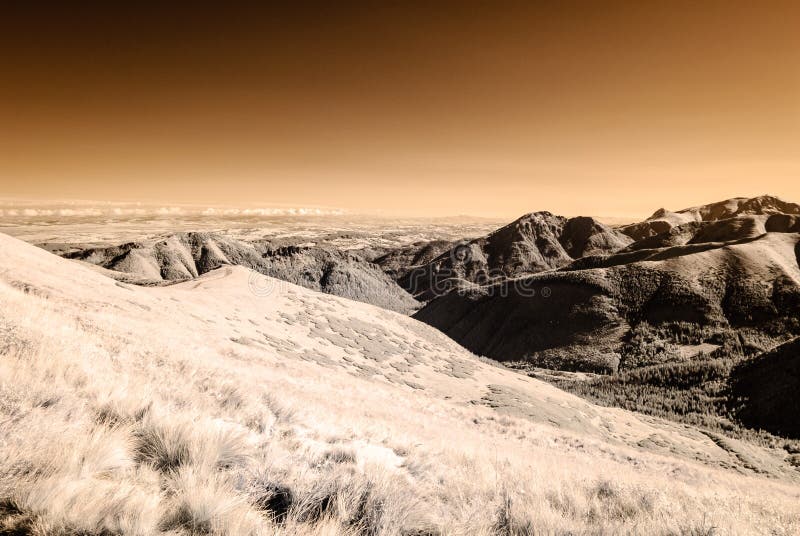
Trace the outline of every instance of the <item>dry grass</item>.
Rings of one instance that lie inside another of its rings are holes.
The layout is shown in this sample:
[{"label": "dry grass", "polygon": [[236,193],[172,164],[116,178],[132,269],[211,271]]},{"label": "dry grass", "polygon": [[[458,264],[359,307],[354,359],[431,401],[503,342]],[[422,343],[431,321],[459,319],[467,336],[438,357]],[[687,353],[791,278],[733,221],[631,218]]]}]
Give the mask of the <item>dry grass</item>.
[{"label": "dry grass", "polygon": [[7,344],[0,359],[0,532],[10,534],[156,534],[351,535],[700,534],[792,534],[800,530],[797,487],[747,476],[591,439],[584,441],[552,427],[509,416],[497,418],[490,408],[453,404],[408,390],[345,375],[321,374],[318,365],[304,362],[288,370],[269,362],[196,345],[195,333],[174,328],[167,337],[137,335],[144,327],[110,317],[103,323],[65,314],[64,305],[32,300],[22,292],[2,286],[3,306],[0,321]]}]

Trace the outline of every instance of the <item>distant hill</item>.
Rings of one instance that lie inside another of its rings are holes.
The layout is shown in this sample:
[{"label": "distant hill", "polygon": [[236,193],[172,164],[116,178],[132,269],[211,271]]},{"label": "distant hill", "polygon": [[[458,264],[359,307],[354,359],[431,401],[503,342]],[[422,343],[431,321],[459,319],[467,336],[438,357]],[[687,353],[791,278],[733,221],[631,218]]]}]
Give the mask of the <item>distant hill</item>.
[{"label": "distant hill", "polygon": [[671,212],[663,208],[658,210],[645,221],[624,226],[618,229],[623,233],[637,241],[669,232],[672,229],[689,223],[712,222],[736,217],[757,215],[766,216],[777,214],[794,215],[800,215],[800,205],[784,201],[774,196],[766,195],[752,198],[734,198],[718,202]]},{"label": "distant hill", "polygon": [[627,236],[592,218],[585,217],[567,218],[546,212],[535,212],[524,216],[486,236],[456,244],[426,264],[408,270],[398,278],[400,285],[420,300],[428,300],[463,283],[472,284],[486,284],[508,277],[554,269],[568,264],[573,260],[586,255],[611,252],[627,246],[632,240]]},{"label": "distant hill", "polygon": [[109,270],[133,276],[135,282],[146,284],[183,281],[194,278],[225,265],[238,265],[315,290],[368,303],[399,312],[410,313],[419,307],[419,303],[401,288],[377,266],[357,256],[331,248],[290,246],[274,248],[267,242],[250,243],[231,239],[218,234],[191,232],[173,234],[154,241],[125,243],[118,246],[93,248],[67,251],[62,254],[67,258],[81,260]]},{"label": "distant hill", "polygon": [[[627,245],[616,252],[581,256],[556,270],[501,279],[491,284],[464,287],[435,299],[414,316],[437,327],[474,352],[503,361],[526,360],[544,367],[607,372],[678,359],[690,350],[682,347],[707,344],[745,354],[758,352],[800,331],[800,241],[795,214],[772,214],[777,209],[800,210],[796,205],[759,198],[755,200],[734,200],[680,212],[708,219],[671,227],[669,232]],[[548,258],[565,260],[556,248],[543,248],[556,254]],[[640,344],[641,338],[655,332],[649,344]]]}]

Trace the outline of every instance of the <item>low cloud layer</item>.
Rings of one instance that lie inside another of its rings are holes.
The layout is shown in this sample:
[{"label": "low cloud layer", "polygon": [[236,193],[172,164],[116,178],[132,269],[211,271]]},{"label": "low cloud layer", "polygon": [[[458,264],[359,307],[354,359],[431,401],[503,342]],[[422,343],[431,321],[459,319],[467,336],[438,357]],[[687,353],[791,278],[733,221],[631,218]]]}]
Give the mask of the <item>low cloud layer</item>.
[{"label": "low cloud layer", "polygon": [[33,204],[23,203],[0,203],[0,218],[11,219],[91,218],[123,218],[174,217],[260,217],[283,216],[320,216],[343,215],[345,211],[338,209],[311,207],[265,207],[243,208],[196,206],[148,206],[136,204],[71,204],[67,205],[52,203]]}]

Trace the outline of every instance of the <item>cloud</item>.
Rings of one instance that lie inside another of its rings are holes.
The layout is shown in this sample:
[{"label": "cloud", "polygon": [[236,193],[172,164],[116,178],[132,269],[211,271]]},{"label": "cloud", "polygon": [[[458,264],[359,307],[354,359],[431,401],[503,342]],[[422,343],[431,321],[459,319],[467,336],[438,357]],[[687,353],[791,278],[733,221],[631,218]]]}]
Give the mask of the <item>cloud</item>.
[{"label": "cloud", "polygon": [[222,208],[208,207],[202,211],[202,215],[211,216],[290,216],[292,215],[301,216],[342,215],[346,212],[339,209],[325,209],[310,207],[304,207],[276,208],[272,207],[266,208],[248,208],[244,209],[234,208]]},{"label": "cloud", "polygon": [[61,218],[103,218],[116,220],[129,218],[164,217],[203,217],[242,218],[288,216],[334,216],[346,214],[345,210],[314,207],[263,207],[251,208],[172,206],[145,206],[129,204],[120,204],[116,205],[108,203],[93,205],[80,205],[72,203],[67,206],[52,204],[39,206],[29,203],[16,205],[9,204],[0,205],[0,217],[27,220]]}]

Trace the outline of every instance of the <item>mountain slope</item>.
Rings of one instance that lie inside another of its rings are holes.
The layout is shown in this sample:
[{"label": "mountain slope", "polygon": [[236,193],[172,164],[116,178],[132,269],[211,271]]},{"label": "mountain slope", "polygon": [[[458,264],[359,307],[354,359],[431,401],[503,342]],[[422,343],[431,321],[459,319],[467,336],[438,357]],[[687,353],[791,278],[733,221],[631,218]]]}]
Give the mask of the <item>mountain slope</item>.
[{"label": "mountain slope", "polygon": [[800,373],[800,339],[796,339],[734,369],[731,382],[731,399],[738,418],[752,428],[763,429],[782,436],[800,439]]},{"label": "mountain slope", "polygon": [[93,248],[65,253],[66,258],[82,260],[113,271],[129,274],[138,282],[180,281],[193,278],[225,265],[240,265],[270,276],[296,283],[311,289],[369,303],[400,312],[409,313],[417,309],[419,304],[376,266],[356,256],[333,249],[291,246],[276,248],[264,243],[247,243],[211,233],[192,233],[174,234],[155,241],[144,243],[134,242],[112,247]]},{"label": "mountain slope", "polygon": [[631,242],[630,238],[591,218],[583,217],[569,219],[546,212],[536,212],[524,216],[484,237],[457,244],[428,263],[408,271],[399,281],[400,285],[420,300],[429,300],[442,293],[463,283],[485,284],[503,278],[549,270],[566,265],[574,259],[587,255],[610,252],[623,248]]},{"label": "mountain slope", "polygon": [[722,444],[690,428],[618,410],[596,407],[546,384],[482,362],[433,329],[401,315],[265,277],[253,293],[253,273],[240,266],[226,266],[184,283],[163,287],[137,287],[114,281],[84,266],[0,235],[0,329],[2,340],[0,419],[0,527],[13,533],[352,534],[353,530],[373,534],[451,533],[504,534],[534,529],[546,533],[626,532],[661,533],[715,529],[733,533],[796,532],[800,498],[793,470],[774,452],[734,441]]},{"label": "mountain slope", "polygon": [[[415,317],[437,327],[472,351],[502,361],[527,360],[542,367],[613,372],[620,366],[629,368],[680,358],[679,339],[692,339],[692,344],[708,343],[742,352],[749,352],[732,328],[748,330],[758,349],[758,339],[777,342],[800,329],[800,234],[771,233],[734,243],[710,243],[622,252],[614,255],[582,258],[560,271],[507,280],[496,285],[452,292],[429,303]],[[653,325],[662,331],[660,342],[649,349],[635,342],[637,330]]]},{"label": "mountain slope", "polygon": [[384,253],[372,261],[380,267],[395,280],[403,279],[411,271],[426,265],[453,247],[455,242],[445,240],[433,240],[420,242],[397,248]]}]

